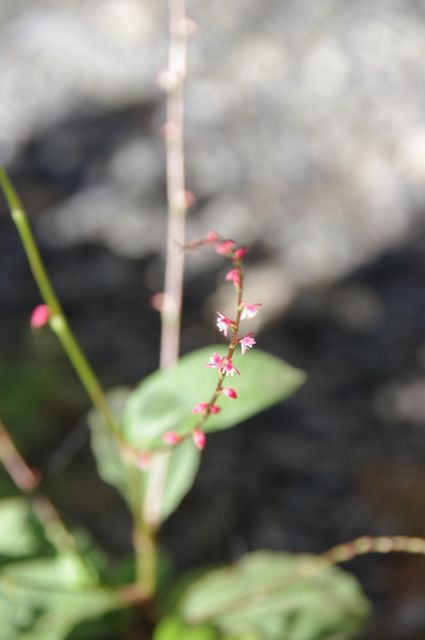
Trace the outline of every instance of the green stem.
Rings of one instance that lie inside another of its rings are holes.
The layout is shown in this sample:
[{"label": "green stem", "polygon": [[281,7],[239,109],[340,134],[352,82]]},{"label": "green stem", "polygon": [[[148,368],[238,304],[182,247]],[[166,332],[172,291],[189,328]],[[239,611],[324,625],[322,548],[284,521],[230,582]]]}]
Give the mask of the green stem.
[{"label": "green stem", "polygon": [[43,300],[52,312],[50,323],[51,328],[57,335],[75,370],[81,382],[95,407],[103,417],[106,425],[118,440],[120,440],[120,428],[109,406],[104,393],[96,376],[70,329],[46,271],[32,232],[22,203],[4,169],[0,167],[0,184],[11,212],[12,218],[16,226],[29,262],[30,267]]}]

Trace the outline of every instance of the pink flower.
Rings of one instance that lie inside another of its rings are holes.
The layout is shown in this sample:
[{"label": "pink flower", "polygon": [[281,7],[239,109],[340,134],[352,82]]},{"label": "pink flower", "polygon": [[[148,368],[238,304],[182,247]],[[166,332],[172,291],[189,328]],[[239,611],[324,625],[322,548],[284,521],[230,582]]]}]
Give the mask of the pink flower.
[{"label": "pink flower", "polygon": [[214,352],[210,358],[208,363],[205,365],[208,367],[221,369],[222,365],[222,357],[216,352]]},{"label": "pink flower", "polygon": [[240,376],[240,371],[233,366],[233,363],[231,359],[227,359],[226,362],[222,368],[226,376],[227,375],[232,375],[232,377],[235,373]]},{"label": "pink flower", "polygon": [[234,258],[239,259],[243,259],[246,255],[248,252],[248,248],[246,247],[240,247],[234,251]]},{"label": "pink flower", "polygon": [[226,255],[231,253],[236,243],[232,240],[225,240],[219,244],[215,247],[215,251],[220,255]]},{"label": "pink flower", "polygon": [[171,446],[176,445],[180,442],[181,438],[179,434],[173,431],[169,431],[164,433],[161,437],[161,438],[166,444],[173,445]]},{"label": "pink flower", "polygon": [[206,437],[205,435],[200,429],[196,428],[193,433],[193,441],[195,445],[199,450],[203,450],[205,446],[206,441]]},{"label": "pink flower", "polygon": [[252,318],[257,314],[259,309],[262,305],[263,304],[258,304],[244,303],[243,301],[242,305],[243,307],[241,315],[241,319]]},{"label": "pink flower", "polygon": [[211,405],[209,411],[212,414],[218,414],[221,410],[219,406],[215,405]]},{"label": "pink flower", "polygon": [[201,402],[196,404],[192,411],[193,414],[197,414],[202,413],[207,409],[208,405],[208,403],[206,402]]},{"label": "pink flower", "polygon": [[205,237],[205,242],[211,244],[215,243],[216,242],[220,239],[220,237],[216,231],[212,230],[209,230]]},{"label": "pink flower", "polygon": [[217,315],[217,321],[216,323],[219,330],[219,331],[223,332],[226,337],[227,337],[229,328],[231,328],[233,324],[234,324],[232,320],[225,316],[220,312],[218,310]]},{"label": "pink flower", "polygon": [[252,333],[250,333],[237,341],[240,343],[242,355],[250,348],[256,344],[256,342],[254,338]]},{"label": "pink flower", "polygon": [[30,320],[30,324],[32,329],[39,329],[47,325],[52,314],[51,310],[48,306],[44,304],[40,304],[33,309]]},{"label": "pink flower", "polygon": [[223,394],[230,399],[237,399],[237,393],[235,389],[231,388],[223,387],[222,390]]},{"label": "pink flower", "polygon": [[227,281],[232,281],[237,289],[238,288],[239,288],[241,280],[239,269],[232,269],[226,274],[225,279]]}]

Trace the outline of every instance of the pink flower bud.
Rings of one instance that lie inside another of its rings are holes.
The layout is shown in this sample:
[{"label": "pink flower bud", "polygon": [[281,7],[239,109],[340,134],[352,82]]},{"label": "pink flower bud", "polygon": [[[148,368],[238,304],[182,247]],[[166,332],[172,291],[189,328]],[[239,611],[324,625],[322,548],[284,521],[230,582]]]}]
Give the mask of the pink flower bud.
[{"label": "pink flower bud", "polygon": [[248,252],[248,248],[246,247],[240,247],[234,251],[234,258],[239,259],[243,259],[246,255]]},{"label": "pink flower bud", "polygon": [[204,433],[199,429],[198,428],[194,430],[193,435],[193,441],[195,445],[199,450],[203,450],[205,446],[206,441],[206,437]]},{"label": "pink flower bud", "polygon": [[208,405],[208,403],[206,402],[201,402],[196,404],[192,411],[193,414],[197,414],[202,413],[207,409]]},{"label": "pink flower bud", "polygon": [[254,338],[252,333],[250,333],[237,341],[240,343],[242,355],[250,348],[256,344],[256,342]]},{"label": "pink flower bud", "polygon": [[246,303],[242,302],[242,308],[241,319],[252,318],[257,314],[259,309],[262,305],[263,304],[256,304]]},{"label": "pink flower bud", "polygon": [[191,209],[195,207],[197,203],[197,199],[193,193],[187,190],[183,190],[175,194],[175,203],[178,208],[183,209]]},{"label": "pink flower bud", "polygon": [[233,240],[226,240],[219,244],[215,247],[215,251],[220,255],[225,255],[230,254],[233,250],[235,243]]},{"label": "pink flower bud", "polygon": [[240,273],[239,269],[232,269],[226,274],[225,279],[227,281],[232,281],[237,289],[240,287],[241,279]]},{"label": "pink flower bud", "polygon": [[220,238],[216,231],[212,230],[209,230],[205,237],[205,242],[211,244],[212,244],[218,241]]},{"label": "pink flower bud", "polygon": [[40,304],[33,309],[30,320],[30,325],[32,329],[39,329],[47,325],[51,317],[52,313],[49,307],[44,304]]},{"label": "pink flower bud", "polygon": [[235,389],[231,388],[223,387],[222,390],[223,394],[230,399],[237,399],[237,393]]},{"label": "pink flower bud", "polygon": [[219,406],[215,405],[211,405],[209,411],[212,414],[218,414],[221,410],[221,408]]},{"label": "pink flower bud", "polygon": [[179,443],[181,439],[180,435],[173,431],[169,431],[164,433],[161,437],[161,438],[165,443],[173,446],[178,444]]}]

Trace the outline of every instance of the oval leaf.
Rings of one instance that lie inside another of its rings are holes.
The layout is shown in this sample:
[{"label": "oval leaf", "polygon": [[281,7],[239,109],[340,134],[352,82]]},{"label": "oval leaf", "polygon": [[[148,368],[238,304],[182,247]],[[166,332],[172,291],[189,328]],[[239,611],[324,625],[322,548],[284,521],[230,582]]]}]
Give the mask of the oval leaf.
[{"label": "oval leaf", "polygon": [[[177,611],[188,623],[195,624],[207,623],[217,625],[225,634],[251,634],[260,640],[281,640],[286,637],[295,640],[325,640],[338,637],[346,639],[357,633],[362,626],[369,612],[369,605],[354,577],[337,567],[325,567],[311,556],[260,551],[244,556],[236,566],[210,571],[187,588],[177,606]],[[311,570],[313,562],[317,562],[317,569]],[[304,573],[309,566],[309,577]]]},{"label": "oval leaf", "polygon": [[[197,417],[192,415],[192,410],[196,403],[210,400],[217,380],[217,370],[206,367],[209,358],[215,350],[224,356],[226,350],[223,346],[213,345],[194,352],[181,358],[175,367],[157,371],[146,378],[142,382],[130,396],[124,412],[124,428],[127,438],[133,445],[146,448],[158,446],[161,436],[165,431],[172,430],[184,435],[192,430],[197,421]],[[226,381],[226,386],[234,387],[238,394],[238,400],[219,399],[222,410],[219,414],[209,417],[204,431],[210,432],[230,428],[265,409],[283,400],[295,392],[305,379],[304,373],[273,356],[259,350],[255,350],[243,356],[234,356],[235,366],[240,369],[242,375],[230,377]]]}]

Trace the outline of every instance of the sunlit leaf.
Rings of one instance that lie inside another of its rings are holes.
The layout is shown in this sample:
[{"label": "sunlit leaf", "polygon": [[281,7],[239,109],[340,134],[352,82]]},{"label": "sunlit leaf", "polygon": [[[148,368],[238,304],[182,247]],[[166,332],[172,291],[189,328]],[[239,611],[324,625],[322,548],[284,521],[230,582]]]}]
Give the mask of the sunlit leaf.
[{"label": "sunlit leaf", "polygon": [[[213,345],[194,352],[180,359],[175,367],[158,371],[145,378],[131,395],[125,408],[123,420],[127,439],[135,445],[147,448],[158,445],[161,436],[165,431],[172,430],[182,434],[188,433],[196,423],[196,416],[192,416],[192,410],[196,403],[209,400],[214,389],[217,379],[217,370],[205,366],[214,350],[224,355],[225,351],[224,346]],[[238,392],[238,400],[231,400],[224,397],[219,399],[222,411],[208,419],[205,430],[210,432],[232,427],[266,408],[283,400],[293,394],[302,383],[305,377],[304,373],[273,356],[259,350],[255,350],[243,356],[234,356],[235,366],[241,371],[241,375],[227,378],[226,383]]]}]

